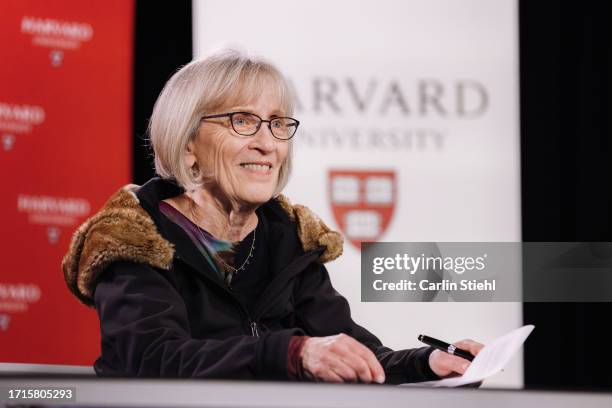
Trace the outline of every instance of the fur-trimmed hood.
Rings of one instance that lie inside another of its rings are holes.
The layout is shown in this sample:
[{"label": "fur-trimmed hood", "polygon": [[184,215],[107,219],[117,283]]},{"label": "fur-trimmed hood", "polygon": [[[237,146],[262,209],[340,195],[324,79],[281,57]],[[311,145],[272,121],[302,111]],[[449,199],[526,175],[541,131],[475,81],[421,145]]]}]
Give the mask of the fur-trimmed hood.
[{"label": "fur-trimmed hood", "polygon": [[[96,281],[102,271],[114,261],[130,261],[147,264],[153,267],[167,270],[171,268],[175,250],[174,245],[161,235],[149,213],[141,205],[136,194],[140,186],[126,185],[113,194],[100,211],[83,223],[73,235],[69,249],[62,262],[62,267],[67,285],[79,300],[89,306],[93,305],[93,294]],[[327,262],[335,259],[342,254],[343,239],[339,233],[331,230],[325,223],[306,207],[301,205],[292,205],[286,197],[280,195],[274,199],[287,215],[289,220],[296,225],[298,236],[304,251],[310,251],[324,246],[319,262]]]}]

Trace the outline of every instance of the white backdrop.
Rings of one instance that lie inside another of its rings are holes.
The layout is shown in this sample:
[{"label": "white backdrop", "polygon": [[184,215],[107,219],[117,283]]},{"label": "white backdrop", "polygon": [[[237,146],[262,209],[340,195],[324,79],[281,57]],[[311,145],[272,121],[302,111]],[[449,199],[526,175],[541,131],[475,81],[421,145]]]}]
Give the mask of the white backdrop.
[{"label": "white backdrop", "polygon": [[[360,237],[385,241],[520,241],[520,178],[518,94],[518,25],[516,0],[348,1],[246,1],[194,0],[194,54],[196,58],[222,44],[236,46],[271,60],[290,78],[299,99],[295,115],[302,123],[297,133],[293,176],[285,192],[292,201],[308,205],[332,227],[343,231],[347,237],[344,256],[328,266],[335,288],[349,299],[355,320],[375,333],[386,345],[396,348],[420,346],[415,337],[421,333],[448,340],[471,338],[486,342],[522,324],[521,303],[361,303],[359,251],[349,240]],[[506,370],[488,382],[488,386],[522,386],[522,356],[517,356]],[[360,195],[359,174],[381,170],[394,175],[395,181],[381,176],[360,187],[369,190]],[[346,173],[330,187],[329,180],[331,170]],[[364,196],[372,198],[368,204],[359,199]]]}]

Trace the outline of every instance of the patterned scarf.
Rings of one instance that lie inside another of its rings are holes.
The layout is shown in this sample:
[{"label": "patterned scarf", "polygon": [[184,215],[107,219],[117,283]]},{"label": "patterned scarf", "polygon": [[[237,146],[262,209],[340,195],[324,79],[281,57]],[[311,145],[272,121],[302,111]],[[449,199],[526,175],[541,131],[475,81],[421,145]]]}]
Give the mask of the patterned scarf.
[{"label": "patterned scarf", "polygon": [[191,239],[204,258],[214,271],[228,284],[231,279],[231,273],[228,278],[228,273],[221,267],[216,259],[222,251],[231,251],[233,247],[232,243],[227,241],[217,239],[206,231],[200,228],[180,212],[172,206],[161,200],[158,209],[168,218],[183,229]]}]

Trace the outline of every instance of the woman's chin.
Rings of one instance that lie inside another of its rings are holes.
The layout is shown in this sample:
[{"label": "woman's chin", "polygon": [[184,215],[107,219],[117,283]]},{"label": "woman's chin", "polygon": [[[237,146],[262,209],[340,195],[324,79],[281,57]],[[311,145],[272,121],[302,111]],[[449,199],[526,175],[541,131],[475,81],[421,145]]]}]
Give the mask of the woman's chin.
[{"label": "woman's chin", "polygon": [[259,206],[265,203],[271,199],[273,192],[264,192],[259,191],[255,192],[247,192],[241,196],[241,201],[242,201],[251,205],[255,206]]}]

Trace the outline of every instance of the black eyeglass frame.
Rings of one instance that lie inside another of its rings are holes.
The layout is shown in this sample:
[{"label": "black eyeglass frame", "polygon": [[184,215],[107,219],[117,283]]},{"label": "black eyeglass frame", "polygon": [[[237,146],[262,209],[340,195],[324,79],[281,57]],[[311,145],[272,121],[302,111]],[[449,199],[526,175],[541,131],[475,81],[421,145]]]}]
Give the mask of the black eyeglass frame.
[{"label": "black eyeglass frame", "polygon": [[[251,112],[237,111],[238,112],[233,112],[211,115],[203,116],[200,120],[219,118],[225,117],[229,117],[232,128],[237,134],[244,136],[253,136],[260,130],[262,122],[266,122],[271,133],[276,139],[285,141],[293,138],[297,132],[300,123],[297,119],[289,117],[280,116],[265,120],[256,114]],[[254,116],[258,118],[259,122],[254,132],[247,134],[242,133],[237,131],[234,126],[233,120],[233,116],[237,114],[245,114]],[[272,121],[279,119],[289,119],[295,122],[295,129],[291,137],[287,138],[281,138],[275,135],[272,129],[271,124]]]}]

